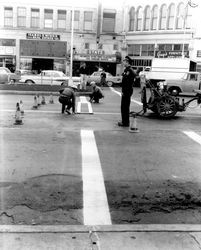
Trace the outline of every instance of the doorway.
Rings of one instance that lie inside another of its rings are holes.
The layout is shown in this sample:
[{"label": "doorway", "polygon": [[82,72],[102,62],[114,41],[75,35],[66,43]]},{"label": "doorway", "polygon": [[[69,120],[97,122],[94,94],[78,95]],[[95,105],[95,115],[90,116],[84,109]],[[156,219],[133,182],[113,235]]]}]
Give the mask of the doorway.
[{"label": "doorway", "polygon": [[54,60],[52,59],[45,59],[37,58],[33,58],[32,61],[32,70],[38,73],[38,74],[43,70],[53,70],[53,68]]}]

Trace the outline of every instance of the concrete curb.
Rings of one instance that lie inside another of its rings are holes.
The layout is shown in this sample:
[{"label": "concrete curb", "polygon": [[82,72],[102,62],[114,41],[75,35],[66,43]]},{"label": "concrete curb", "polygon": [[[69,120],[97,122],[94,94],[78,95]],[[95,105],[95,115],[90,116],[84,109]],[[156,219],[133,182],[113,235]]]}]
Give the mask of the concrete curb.
[{"label": "concrete curb", "polygon": [[[37,94],[42,95],[48,95],[52,94],[54,96],[59,96],[59,93],[55,92],[57,93],[53,92],[47,91],[22,91],[6,90],[0,90],[0,95],[6,95],[8,94],[13,95],[11,94],[16,95],[33,95]],[[90,94],[92,92],[75,92],[76,96],[85,96]]]},{"label": "concrete curb", "polygon": [[0,228],[0,233],[56,233],[54,232],[61,233],[70,233],[75,232],[79,233],[94,232],[201,232],[201,225],[187,224],[142,224],[140,225],[112,225],[96,226],[74,225],[1,225]]}]

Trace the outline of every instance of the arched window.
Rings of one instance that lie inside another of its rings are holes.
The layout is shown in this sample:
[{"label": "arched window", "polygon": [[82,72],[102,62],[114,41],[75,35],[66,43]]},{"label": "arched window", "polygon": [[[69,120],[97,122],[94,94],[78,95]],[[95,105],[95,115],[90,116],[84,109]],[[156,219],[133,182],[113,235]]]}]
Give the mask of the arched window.
[{"label": "arched window", "polygon": [[150,8],[148,5],[145,9],[144,14],[145,15],[144,22],[144,30],[149,30],[150,29],[150,25],[151,13]]},{"label": "arched window", "polygon": [[143,30],[142,29],[142,25],[143,15],[142,9],[140,6],[137,11],[137,26],[136,30],[139,31]]},{"label": "arched window", "polygon": [[171,4],[168,9],[168,16],[167,25],[167,29],[169,29],[169,30],[174,28],[174,19],[175,9],[175,5],[173,4]]},{"label": "arched window", "polygon": [[151,23],[151,30],[156,30],[157,28],[158,13],[158,8],[159,7],[155,6],[152,8]]},{"label": "arched window", "polygon": [[187,5],[186,8],[186,16],[185,27],[186,29],[190,29],[192,25],[192,14],[193,8],[189,7],[189,5]]},{"label": "arched window", "polygon": [[176,24],[176,29],[183,29],[184,23],[184,19],[185,11],[184,4],[182,3],[180,3],[177,8]]},{"label": "arched window", "polygon": [[134,31],[135,17],[135,11],[134,7],[132,7],[129,12],[129,31]]},{"label": "arched window", "polygon": [[164,30],[166,29],[167,19],[167,7],[165,4],[161,6],[160,13],[160,19],[159,28],[160,30]]}]

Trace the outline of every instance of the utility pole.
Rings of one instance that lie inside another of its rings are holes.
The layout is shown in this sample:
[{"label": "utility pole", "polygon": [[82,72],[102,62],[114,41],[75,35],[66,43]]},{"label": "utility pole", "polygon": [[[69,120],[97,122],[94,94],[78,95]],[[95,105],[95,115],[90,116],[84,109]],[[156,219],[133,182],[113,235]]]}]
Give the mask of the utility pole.
[{"label": "utility pole", "polygon": [[71,24],[71,38],[70,53],[70,73],[69,86],[73,84],[72,74],[73,70],[73,49],[74,33],[74,5],[72,2],[72,9]]}]

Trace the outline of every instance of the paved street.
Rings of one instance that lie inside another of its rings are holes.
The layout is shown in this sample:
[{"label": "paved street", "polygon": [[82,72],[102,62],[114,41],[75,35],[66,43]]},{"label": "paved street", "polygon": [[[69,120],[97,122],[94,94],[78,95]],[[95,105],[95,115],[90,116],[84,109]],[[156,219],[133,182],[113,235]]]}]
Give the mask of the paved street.
[{"label": "paved street", "polygon": [[[166,224],[201,224],[201,211],[200,207],[201,193],[201,176],[200,171],[201,153],[201,131],[200,127],[201,117],[200,107],[189,108],[186,112],[178,113],[172,120],[163,120],[158,118],[150,111],[143,116],[137,117],[137,126],[141,132],[137,133],[129,133],[128,128],[120,128],[116,124],[120,117],[120,89],[104,88],[105,97],[100,104],[92,104],[93,114],[87,114],[86,98],[77,97],[77,103],[82,102],[81,106],[85,113],[73,115],[61,114],[61,105],[57,102],[58,96],[54,96],[54,104],[49,104],[49,96],[45,95],[47,105],[42,105],[36,110],[32,109],[34,102],[34,95],[17,95],[1,94],[0,107],[1,111],[0,128],[1,137],[0,150],[1,154],[0,171],[1,204],[0,219],[1,225],[103,225]],[[22,99],[25,113],[23,119],[23,125],[14,125],[15,105]],[[140,111],[142,107],[140,103],[139,89],[135,89],[130,110]]]}]

